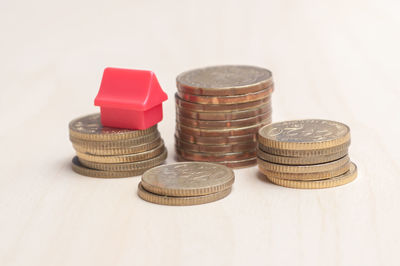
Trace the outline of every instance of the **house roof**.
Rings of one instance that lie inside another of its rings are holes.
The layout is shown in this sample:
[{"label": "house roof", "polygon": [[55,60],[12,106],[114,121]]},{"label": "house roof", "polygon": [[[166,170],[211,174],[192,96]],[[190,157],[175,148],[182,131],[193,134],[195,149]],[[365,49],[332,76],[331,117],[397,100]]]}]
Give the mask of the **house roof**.
[{"label": "house roof", "polygon": [[117,68],[105,68],[99,91],[95,99],[95,105],[105,107],[121,109],[128,109],[142,111],[147,110],[159,104],[160,104],[168,98],[167,94],[161,88],[155,75],[152,71],[123,69]]}]

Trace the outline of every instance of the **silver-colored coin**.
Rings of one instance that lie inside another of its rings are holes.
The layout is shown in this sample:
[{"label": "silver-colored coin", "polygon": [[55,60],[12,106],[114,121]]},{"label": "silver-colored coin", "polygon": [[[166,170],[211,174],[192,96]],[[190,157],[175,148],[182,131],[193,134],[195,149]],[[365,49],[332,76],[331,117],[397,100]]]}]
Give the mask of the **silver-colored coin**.
[{"label": "silver-colored coin", "polygon": [[177,76],[177,83],[178,91],[191,94],[200,95],[235,95],[249,93],[261,90],[272,84],[272,73],[268,70],[260,67],[239,65],[224,65],[220,66],[215,66],[197,69],[185,72]]},{"label": "silver-colored coin", "polygon": [[234,172],[229,168],[219,164],[202,162],[185,162],[183,163],[177,163],[155,167],[145,172],[142,177],[142,186],[149,191],[156,194],[170,196],[194,196],[211,194],[231,187],[234,181]]},{"label": "silver-colored coin", "polygon": [[144,136],[153,133],[157,131],[157,124],[147,129],[143,130],[134,130],[113,128],[109,127],[105,127],[101,124],[101,120],[100,113],[93,114],[78,118],[71,121],[69,125],[69,132],[72,139],[77,138],[75,139],[98,141],[109,141],[124,140]]}]

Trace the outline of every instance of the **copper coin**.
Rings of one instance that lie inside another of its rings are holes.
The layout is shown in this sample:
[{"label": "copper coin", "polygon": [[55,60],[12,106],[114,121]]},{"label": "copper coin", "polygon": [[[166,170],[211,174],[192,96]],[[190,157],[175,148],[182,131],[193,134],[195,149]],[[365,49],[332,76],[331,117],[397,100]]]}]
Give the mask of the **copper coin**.
[{"label": "copper coin", "polygon": [[274,89],[272,84],[267,88],[259,91],[246,94],[237,95],[229,96],[208,96],[196,95],[184,93],[178,91],[179,97],[187,101],[202,104],[228,105],[234,104],[251,102],[263,99],[270,96]]},{"label": "copper coin", "polygon": [[256,151],[251,151],[232,153],[215,153],[195,152],[183,150],[178,147],[176,147],[176,151],[178,155],[187,160],[194,161],[214,162],[235,161],[250,159],[256,158]]},{"label": "copper coin", "polygon": [[[242,168],[256,165],[257,164],[257,160],[256,158],[253,158],[249,159],[234,161],[226,161],[214,162],[231,168]],[[177,157],[178,161],[192,161],[179,156]]]},{"label": "copper coin", "polygon": [[259,91],[272,84],[272,73],[268,70],[260,67],[240,65],[222,65],[220,66],[214,66],[192,70],[179,74],[176,79],[178,90],[184,93],[203,95],[236,95]]},{"label": "copper coin", "polygon": [[257,142],[257,138],[256,134],[252,134],[237,136],[219,136],[215,137],[199,136],[189,135],[179,131],[176,131],[175,135],[176,134],[178,138],[184,141],[191,143],[193,143],[205,145],[213,145],[234,144],[251,142],[255,143]]},{"label": "copper coin", "polygon": [[176,92],[175,97],[176,105],[182,108],[182,109],[194,111],[211,112],[217,112],[226,111],[224,112],[243,110],[260,107],[266,104],[270,104],[271,97],[266,97],[256,101],[240,103],[236,104],[228,104],[224,105],[216,104],[202,104],[194,103],[187,101],[186,101],[179,97],[177,93]]},{"label": "copper coin", "polygon": [[218,112],[205,112],[193,111],[182,108],[177,105],[176,108],[176,112],[177,116],[194,119],[201,120],[213,121],[230,120],[234,120],[248,118],[256,116],[267,113],[271,113],[271,108],[270,104],[264,104],[259,107],[255,108],[238,111]]},{"label": "copper coin", "polygon": [[207,129],[190,127],[182,125],[178,123],[176,125],[176,129],[181,132],[185,134],[199,136],[217,137],[224,136],[238,136],[251,134],[255,134],[259,131],[257,130],[264,125],[271,123],[271,119],[266,119],[268,120],[265,120],[261,123],[250,126],[237,128],[212,129]]},{"label": "copper coin", "polygon": [[270,113],[265,113],[258,116],[243,119],[231,120],[214,121],[198,120],[177,116],[176,121],[182,125],[190,127],[210,129],[216,129],[221,128],[219,129],[232,128],[237,128],[249,126],[266,121],[266,120],[271,121],[271,117]]},{"label": "copper coin", "polygon": [[235,152],[254,151],[257,145],[257,143],[253,142],[241,143],[226,145],[201,145],[187,142],[183,141],[180,139],[175,135],[176,146],[183,150],[197,152],[203,152],[210,153],[217,152],[215,153],[230,152]]}]

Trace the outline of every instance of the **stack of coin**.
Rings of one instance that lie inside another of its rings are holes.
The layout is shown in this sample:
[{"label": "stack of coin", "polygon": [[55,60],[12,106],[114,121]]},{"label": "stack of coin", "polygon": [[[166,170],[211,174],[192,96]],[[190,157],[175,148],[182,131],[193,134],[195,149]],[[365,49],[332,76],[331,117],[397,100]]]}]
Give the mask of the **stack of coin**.
[{"label": "stack of coin", "polygon": [[175,96],[176,104],[176,149],[179,161],[207,161],[219,163],[231,167],[244,167],[256,164],[257,133],[259,128],[271,122],[271,94],[273,90],[272,74],[269,70],[251,66],[215,66],[184,72],[177,77],[177,85],[178,91]]},{"label": "stack of coin", "polygon": [[70,139],[77,154],[72,161],[72,167],[74,171],[80,174],[88,176],[109,178],[114,177],[124,177],[141,175],[147,170],[164,162],[167,156],[167,151],[156,125],[144,130],[133,130],[103,127],[100,120],[100,114],[98,113],[78,118],[70,122],[69,129]]},{"label": "stack of coin", "polygon": [[355,164],[350,161],[348,154],[348,148],[350,144],[350,128],[344,124],[333,121],[312,119],[314,120],[298,120],[275,123],[262,127],[259,131],[259,147],[257,152],[259,169],[271,182],[285,187],[311,189],[332,187],[346,184],[355,179],[357,175],[357,168]]},{"label": "stack of coin", "polygon": [[232,170],[225,166],[218,164],[202,162],[183,162],[155,167],[149,170],[144,173],[138,187],[138,196],[145,200],[154,203],[166,205],[191,205],[202,204],[215,201],[224,198],[231,192],[234,181],[234,174]]}]

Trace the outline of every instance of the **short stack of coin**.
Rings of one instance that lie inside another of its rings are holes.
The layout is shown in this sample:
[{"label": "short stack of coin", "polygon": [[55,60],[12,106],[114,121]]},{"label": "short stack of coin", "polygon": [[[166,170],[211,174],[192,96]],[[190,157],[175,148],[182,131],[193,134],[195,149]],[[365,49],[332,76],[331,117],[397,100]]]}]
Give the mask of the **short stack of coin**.
[{"label": "short stack of coin", "polygon": [[167,156],[167,151],[156,125],[144,130],[133,130],[103,127],[100,120],[100,114],[98,113],[78,118],[70,122],[69,129],[70,139],[77,154],[72,161],[72,167],[75,172],[86,176],[110,178],[113,177],[125,177],[141,175],[147,170],[164,162]]},{"label": "short stack of coin", "polygon": [[269,70],[252,66],[216,66],[193,70],[180,74],[177,78],[177,85],[178,91],[175,96],[176,104],[176,150],[180,161],[197,161],[214,162],[235,168],[248,166],[256,164],[257,133],[259,128],[271,122],[271,94],[273,90],[272,74]]},{"label": "short stack of coin", "polygon": [[308,189],[325,188],[343,185],[352,181],[357,177],[357,168],[355,164],[349,160],[348,151],[350,143],[350,130],[348,126],[338,122],[326,120],[311,119],[309,120],[298,120],[275,123],[265,126],[259,130],[259,145],[257,153],[259,170],[272,182],[279,185],[287,187]]},{"label": "short stack of coin", "polygon": [[215,201],[224,198],[231,192],[235,177],[233,171],[228,167],[218,164],[202,162],[184,162],[160,166],[150,169],[144,173],[138,187],[138,196],[145,200],[153,203],[165,205],[193,205],[202,204]]}]

